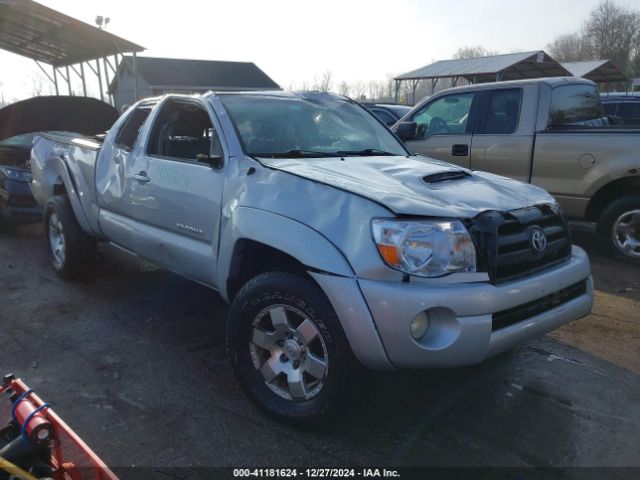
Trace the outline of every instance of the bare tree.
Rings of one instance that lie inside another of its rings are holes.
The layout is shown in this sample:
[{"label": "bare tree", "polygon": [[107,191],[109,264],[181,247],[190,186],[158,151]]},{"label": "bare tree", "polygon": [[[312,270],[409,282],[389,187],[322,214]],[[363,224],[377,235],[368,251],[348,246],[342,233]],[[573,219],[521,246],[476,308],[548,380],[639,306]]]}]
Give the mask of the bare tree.
[{"label": "bare tree", "polygon": [[350,87],[349,83],[343,80],[338,83],[338,92],[340,95],[349,96],[351,91],[351,87]]},{"label": "bare tree", "polygon": [[626,7],[616,5],[612,0],[605,0],[592,11],[584,27],[584,35],[591,45],[594,55],[598,58],[611,60],[625,71],[629,65],[633,48],[637,45],[640,35],[640,12]]},{"label": "bare tree", "polygon": [[385,81],[385,101],[391,102],[395,102],[395,84],[394,75],[390,73],[387,73]]},{"label": "bare tree", "polygon": [[45,89],[45,80],[42,75],[37,73],[33,73],[30,77],[31,87],[31,96],[40,96],[51,93],[49,89]]},{"label": "bare tree", "polygon": [[552,56],[559,61],[577,61],[601,59],[611,60],[620,68],[629,74],[640,73],[636,68],[640,68],[640,11],[617,5],[613,0],[603,0],[598,6],[591,11],[580,32],[562,35],[550,43],[547,48]]},{"label": "bare tree", "polygon": [[356,99],[357,100],[361,100],[365,98],[366,88],[365,84],[361,81],[359,80],[351,84],[351,88],[352,98]]},{"label": "bare tree", "polygon": [[594,55],[590,44],[586,38],[582,35],[577,33],[572,33],[559,36],[555,40],[548,44],[546,48],[553,58],[561,62],[572,62],[592,59]]},{"label": "bare tree", "polygon": [[454,59],[466,59],[483,57],[487,56],[496,55],[499,53],[496,51],[492,51],[478,45],[479,46],[463,46],[459,48],[454,55]]},{"label": "bare tree", "polygon": [[314,89],[323,92],[328,92],[332,90],[333,82],[333,75],[331,70],[327,70],[322,72],[319,78],[316,78]]},{"label": "bare tree", "polygon": [[380,81],[371,80],[368,84],[368,89],[369,99],[372,101],[382,101],[385,94],[385,83]]}]

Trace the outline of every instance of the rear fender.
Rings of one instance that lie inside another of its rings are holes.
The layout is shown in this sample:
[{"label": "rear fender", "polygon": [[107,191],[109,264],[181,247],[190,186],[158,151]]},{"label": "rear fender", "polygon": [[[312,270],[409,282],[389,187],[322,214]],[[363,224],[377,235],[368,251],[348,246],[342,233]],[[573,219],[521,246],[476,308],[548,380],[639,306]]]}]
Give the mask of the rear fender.
[{"label": "rear fender", "polygon": [[37,202],[44,206],[54,196],[58,194],[58,189],[63,187],[79,224],[83,231],[90,235],[95,236],[95,232],[93,231],[82,207],[77,188],[65,160],[68,149],[56,144],[50,140],[40,137],[36,137],[31,155],[33,179],[32,186],[32,191]]}]

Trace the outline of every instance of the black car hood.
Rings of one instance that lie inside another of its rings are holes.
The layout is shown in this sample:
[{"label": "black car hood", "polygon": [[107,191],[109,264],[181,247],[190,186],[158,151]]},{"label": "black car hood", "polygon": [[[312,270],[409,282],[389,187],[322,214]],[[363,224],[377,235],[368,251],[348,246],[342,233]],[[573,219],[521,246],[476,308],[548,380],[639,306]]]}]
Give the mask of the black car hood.
[{"label": "black car hood", "polygon": [[49,131],[64,131],[87,135],[93,135],[103,133],[109,129],[118,118],[118,111],[109,104],[96,99],[85,97],[55,96],[45,96],[32,98],[12,104],[0,110],[0,141],[18,135],[29,133]]}]

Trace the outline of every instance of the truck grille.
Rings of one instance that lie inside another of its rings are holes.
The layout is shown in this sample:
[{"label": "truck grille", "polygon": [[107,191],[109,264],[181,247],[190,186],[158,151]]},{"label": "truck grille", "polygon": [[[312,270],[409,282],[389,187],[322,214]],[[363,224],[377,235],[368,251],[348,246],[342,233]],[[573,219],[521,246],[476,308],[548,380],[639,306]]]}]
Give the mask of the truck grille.
[{"label": "truck grille", "polygon": [[587,290],[586,279],[553,293],[525,304],[495,313],[492,317],[492,332],[520,322],[545,312],[585,294]]},{"label": "truck grille", "polygon": [[[488,273],[492,283],[500,283],[547,268],[568,258],[571,252],[571,241],[567,223],[559,208],[552,205],[542,205],[506,212],[491,211],[483,213],[474,218],[470,230],[474,238],[479,255],[479,267]],[[540,246],[543,240],[545,244],[543,248],[535,249]],[[541,240],[534,243],[534,239]]]}]

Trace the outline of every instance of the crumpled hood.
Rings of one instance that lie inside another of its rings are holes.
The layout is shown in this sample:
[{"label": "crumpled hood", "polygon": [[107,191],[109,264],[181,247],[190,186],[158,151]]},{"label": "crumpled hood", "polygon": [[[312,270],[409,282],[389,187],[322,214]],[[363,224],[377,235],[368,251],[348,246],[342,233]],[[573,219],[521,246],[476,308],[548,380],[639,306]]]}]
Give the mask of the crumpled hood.
[{"label": "crumpled hood", "polygon": [[[378,156],[366,157],[280,159],[264,158],[259,159],[263,165],[354,193],[381,204],[396,214],[469,218],[488,210],[508,211],[538,204],[556,203],[554,198],[543,189],[514,180],[484,172],[468,170],[448,163],[420,156]],[[457,178],[439,181],[437,177],[432,177],[430,182],[423,178],[446,172],[465,172],[469,175],[461,175]]]}]

